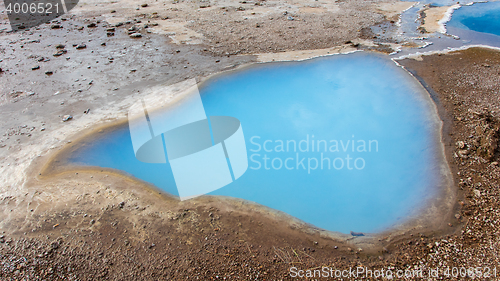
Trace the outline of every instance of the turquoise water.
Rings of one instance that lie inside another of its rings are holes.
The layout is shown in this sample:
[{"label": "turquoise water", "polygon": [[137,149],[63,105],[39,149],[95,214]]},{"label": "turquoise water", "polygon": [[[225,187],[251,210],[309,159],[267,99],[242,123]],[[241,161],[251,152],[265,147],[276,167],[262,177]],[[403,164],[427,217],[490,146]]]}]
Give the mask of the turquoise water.
[{"label": "turquoise water", "polygon": [[[354,232],[378,232],[404,220],[434,195],[441,180],[438,167],[441,153],[437,133],[439,127],[426,93],[415,80],[402,69],[383,56],[363,53],[356,53],[315,59],[302,62],[261,64],[214,77],[200,86],[200,93],[207,116],[231,116],[239,119],[244,133],[249,161],[248,170],[239,179],[211,193],[249,200],[286,213],[320,228],[345,233]],[[74,152],[69,161],[78,164],[114,168],[151,183],[168,193],[178,195],[169,164],[148,164],[140,162],[135,158],[128,126],[124,125],[112,131],[103,133]]]},{"label": "turquoise water", "polygon": [[451,21],[446,25],[448,26],[490,34],[500,36],[500,2],[489,2],[487,3],[476,3],[470,6],[464,6],[454,12]]}]

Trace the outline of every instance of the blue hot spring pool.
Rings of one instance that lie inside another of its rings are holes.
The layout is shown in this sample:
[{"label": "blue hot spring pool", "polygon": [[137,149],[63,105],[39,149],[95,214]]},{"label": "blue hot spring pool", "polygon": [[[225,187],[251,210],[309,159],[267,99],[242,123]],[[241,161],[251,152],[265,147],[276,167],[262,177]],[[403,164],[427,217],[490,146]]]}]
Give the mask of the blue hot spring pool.
[{"label": "blue hot spring pool", "polygon": [[500,2],[490,2],[486,3],[476,3],[472,5],[463,6],[454,12],[451,19],[447,24],[448,33],[459,36],[461,40],[468,41],[475,44],[488,44],[493,46],[500,47]]},{"label": "blue hot spring pool", "polygon": [[[322,229],[344,233],[355,232],[380,232],[405,221],[409,217],[415,215],[422,206],[437,193],[442,180],[443,155],[440,140],[440,127],[435,107],[427,93],[417,81],[385,56],[365,53],[355,53],[320,58],[299,62],[259,64],[216,76],[200,85],[200,93],[207,116],[231,116],[240,120],[247,149],[248,169],[238,180],[208,194],[245,199],[283,212]],[[78,165],[96,166],[117,169],[154,185],[160,189],[173,195],[179,195],[169,164],[150,164],[139,162],[135,157],[128,126],[124,125],[102,133],[81,145],[71,155],[69,161]]]}]

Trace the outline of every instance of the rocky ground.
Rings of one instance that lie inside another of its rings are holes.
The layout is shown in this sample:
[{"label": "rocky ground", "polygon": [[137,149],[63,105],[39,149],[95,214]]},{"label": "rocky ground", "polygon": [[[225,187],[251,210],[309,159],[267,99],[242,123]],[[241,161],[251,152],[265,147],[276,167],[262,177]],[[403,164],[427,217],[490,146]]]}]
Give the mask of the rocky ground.
[{"label": "rocky ground", "polygon": [[[128,107],[153,86],[178,82],[188,78],[198,78],[256,61],[256,53],[329,48],[347,43],[354,48],[386,50],[396,40],[377,31],[394,29],[395,17],[377,9],[379,2],[340,1],[332,4],[315,1],[301,3],[264,1],[201,2],[197,1],[149,2],[144,6],[133,1],[107,2],[90,2],[53,23],[26,31],[10,33],[4,17],[0,25],[0,174],[4,183],[0,191],[0,280],[181,280],[291,280],[290,268],[319,269],[323,266],[341,270],[360,266],[376,270],[422,270],[423,277],[428,277],[428,269],[440,268],[439,277],[445,277],[445,269],[478,267],[490,267],[490,276],[499,261],[498,225],[500,108],[499,97],[500,52],[483,49],[474,49],[443,55],[424,56],[421,60],[398,61],[429,87],[445,124],[444,137],[448,157],[459,191],[455,218],[446,229],[421,233],[411,231],[399,236],[381,237],[378,246],[365,249],[356,246],[356,236],[341,242],[274,213],[243,202],[208,197],[182,202],[170,199],[157,191],[107,171],[79,170],[46,180],[36,176],[41,165],[66,144],[98,124],[109,123],[125,117]],[[370,44],[352,43],[372,40]]]}]

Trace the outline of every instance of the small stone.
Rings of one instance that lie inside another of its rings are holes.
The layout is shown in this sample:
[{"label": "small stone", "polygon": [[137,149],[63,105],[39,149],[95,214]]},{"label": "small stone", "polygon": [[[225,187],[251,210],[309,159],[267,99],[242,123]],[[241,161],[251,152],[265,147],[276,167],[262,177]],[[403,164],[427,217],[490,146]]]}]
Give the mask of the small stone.
[{"label": "small stone", "polygon": [[458,153],[461,158],[468,158],[469,151],[467,150],[459,150]]},{"label": "small stone", "polygon": [[142,5],[141,3],[141,7],[148,7],[148,4],[147,3],[143,3]]},{"label": "small stone", "polygon": [[64,115],[62,121],[65,122],[69,121],[70,120],[74,118],[70,115]]},{"label": "small stone", "polygon": [[481,196],[481,192],[479,190],[475,189],[474,188],[473,192],[475,196],[480,197]]},{"label": "small stone", "polygon": [[63,44],[59,44],[55,46],[57,50],[58,49],[64,49],[65,47],[65,45]]},{"label": "small stone", "polygon": [[141,38],[142,36],[142,34],[140,33],[133,33],[129,35],[131,38]]},{"label": "small stone", "polygon": [[94,224],[95,222],[95,220],[93,218],[90,222],[90,224]]},{"label": "small stone", "polygon": [[110,13],[116,13],[116,10],[111,10]]},{"label": "small stone", "polygon": [[458,219],[462,218],[461,217],[461,215],[459,214],[455,214],[455,218]]},{"label": "small stone", "polygon": [[91,23],[86,26],[89,28],[93,28],[97,26],[97,24],[95,23]]},{"label": "small stone", "polygon": [[51,25],[51,29],[58,29],[62,28],[62,26],[58,24],[53,24],[55,25]]},{"label": "small stone", "polygon": [[123,208],[125,203],[126,202],[121,201],[123,202],[120,202],[118,206],[120,207],[118,208]]},{"label": "small stone", "polygon": [[76,46],[76,49],[84,49],[88,47],[84,44],[80,44]]},{"label": "small stone", "polygon": [[102,45],[100,46],[106,46],[106,43],[104,42],[100,44]]},{"label": "small stone", "polygon": [[499,163],[495,161],[496,162],[492,162],[491,165],[496,166],[498,166]]},{"label": "small stone", "polygon": [[456,144],[459,149],[464,149],[465,147],[465,142],[463,141],[457,141]]},{"label": "small stone", "polygon": [[41,131],[45,131],[45,127],[44,129],[42,126]]},{"label": "small stone", "polygon": [[45,74],[48,75],[52,75],[53,73],[53,71],[46,71]]},{"label": "small stone", "polygon": [[59,226],[59,224],[55,224],[54,226],[53,224],[53,228],[55,228]]},{"label": "small stone", "polygon": [[36,70],[40,69],[40,66],[38,65],[35,66],[34,67],[33,65],[32,70]]},{"label": "small stone", "polygon": [[58,57],[68,52],[65,50],[59,50],[61,51],[57,51],[57,52],[53,54],[53,56]]}]

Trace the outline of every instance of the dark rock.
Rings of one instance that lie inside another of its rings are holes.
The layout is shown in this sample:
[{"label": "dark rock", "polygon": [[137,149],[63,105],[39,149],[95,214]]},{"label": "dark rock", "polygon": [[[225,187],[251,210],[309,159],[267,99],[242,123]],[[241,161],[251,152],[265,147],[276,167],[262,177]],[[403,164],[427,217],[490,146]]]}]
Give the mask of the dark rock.
[{"label": "dark rock", "polygon": [[40,66],[38,65],[35,66],[34,67],[33,65],[32,70],[36,70],[40,69]]},{"label": "dark rock", "polygon": [[64,49],[65,47],[65,45],[63,44],[57,44],[55,47],[58,49]]},{"label": "dark rock", "polygon": [[92,28],[97,27],[97,24],[95,23],[91,23],[87,25],[88,28]]},{"label": "dark rock", "polygon": [[51,24],[51,29],[58,29],[62,28],[62,25],[58,24],[53,24],[52,26]]},{"label": "dark rock", "polygon": [[76,49],[84,49],[88,47],[84,44],[80,44],[76,46]]},{"label": "dark rock", "polygon": [[61,50],[57,51],[57,52],[53,54],[53,56],[58,57],[68,52],[66,51],[68,50]]},{"label": "dark rock", "polygon": [[140,6],[143,7],[148,7],[148,4],[146,3],[144,3]]},{"label": "dark rock", "polygon": [[53,71],[46,71],[45,74],[48,75],[52,75],[53,73]]}]

